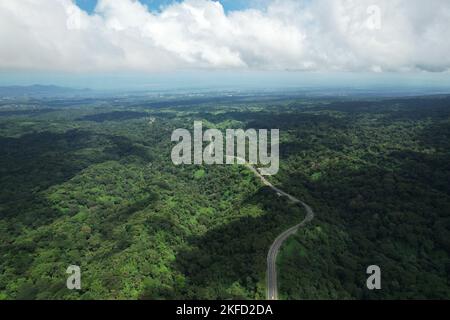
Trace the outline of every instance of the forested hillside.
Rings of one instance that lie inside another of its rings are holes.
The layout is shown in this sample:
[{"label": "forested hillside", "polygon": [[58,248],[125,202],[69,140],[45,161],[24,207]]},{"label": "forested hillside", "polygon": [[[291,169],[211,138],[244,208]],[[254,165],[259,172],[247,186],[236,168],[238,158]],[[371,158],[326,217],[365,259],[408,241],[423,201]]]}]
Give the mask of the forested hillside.
[{"label": "forested hillside", "polygon": [[[280,296],[285,299],[332,299],[450,298],[450,98],[445,96],[358,101],[339,99],[304,99],[296,98],[220,100],[215,99],[150,102],[144,100],[66,101],[6,101],[0,107],[0,299],[265,299],[266,256],[270,245],[279,234],[303,219],[305,212],[268,189],[244,166],[199,166],[191,165],[175,166],[170,159],[172,131],[177,128],[192,129],[193,121],[203,121],[205,128],[231,128],[280,129],[281,170],[271,182],[308,203],[316,211],[316,220],[286,242],[279,257]],[[375,264],[382,268],[382,291],[371,292],[366,289],[366,267]],[[82,272],[82,291],[70,291],[66,287],[68,265],[80,265]]]}]

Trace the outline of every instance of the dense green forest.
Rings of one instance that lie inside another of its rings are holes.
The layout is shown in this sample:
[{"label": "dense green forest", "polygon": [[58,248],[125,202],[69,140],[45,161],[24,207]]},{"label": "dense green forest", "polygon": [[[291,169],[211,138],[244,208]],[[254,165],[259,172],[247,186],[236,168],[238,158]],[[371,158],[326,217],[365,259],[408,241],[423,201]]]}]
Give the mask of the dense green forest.
[{"label": "dense green forest", "polygon": [[[272,183],[309,204],[316,211],[316,219],[283,244],[278,263],[280,294],[283,299],[335,299],[450,298],[450,96],[387,99],[300,98],[286,97],[267,98],[152,100],[137,98],[74,100],[2,100],[0,106],[0,299],[265,299],[266,256],[270,245],[279,234],[303,219],[305,212],[267,188],[244,166],[215,166],[174,165],[171,160],[171,132],[177,128],[192,128],[194,121],[201,120],[205,127],[223,130],[229,128],[280,129],[280,173],[270,179]],[[382,290],[370,291],[366,288],[366,267],[375,264],[382,269]],[[66,287],[68,265],[80,265],[82,272],[82,291],[70,291]]]}]

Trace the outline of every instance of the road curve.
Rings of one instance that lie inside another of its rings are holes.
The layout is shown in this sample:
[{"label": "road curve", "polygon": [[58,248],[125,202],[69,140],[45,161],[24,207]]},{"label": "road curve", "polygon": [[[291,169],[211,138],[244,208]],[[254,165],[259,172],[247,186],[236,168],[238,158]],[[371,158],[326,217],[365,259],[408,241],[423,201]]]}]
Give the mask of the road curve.
[{"label": "road curve", "polygon": [[[300,204],[306,209],[306,216],[303,221],[280,234],[273,243],[270,248],[267,258],[267,279],[266,277],[267,297],[268,300],[278,300],[278,289],[277,276],[276,261],[280,249],[285,240],[297,232],[299,228],[303,227],[314,219],[315,214],[312,208],[304,202],[293,196],[276,187],[263,176],[262,176],[258,170],[248,163],[246,161],[245,165],[267,186],[277,193],[278,195],[286,197],[294,204]],[[235,157],[238,159],[243,159]]]},{"label": "road curve", "polygon": [[278,236],[271,246],[267,258],[267,300],[278,300],[278,291],[277,274],[276,263],[278,254],[281,247],[285,240],[297,232],[299,228],[303,227],[314,219],[314,211],[308,205],[301,201],[289,195],[289,199],[293,198],[295,199],[294,203],[298,203],[302,205],[306,210],[307,214],[304,220],[299,224],[292,227],[284,232]]}]

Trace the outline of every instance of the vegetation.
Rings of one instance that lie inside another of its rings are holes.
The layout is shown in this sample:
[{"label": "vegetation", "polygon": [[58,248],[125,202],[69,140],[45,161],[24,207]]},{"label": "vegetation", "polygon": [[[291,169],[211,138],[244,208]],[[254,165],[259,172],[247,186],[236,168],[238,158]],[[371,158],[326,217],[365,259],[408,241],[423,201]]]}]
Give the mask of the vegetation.
[{"label": "vegetation", "polygon": [[[264,299],[267,250],[278,234],[302,220],[305,212],[266,188],[244,166],[174,166],[170,159],[172,131],[177,128],[192,128],[194,120],[202,120],[206,128],[279,128],[281,132],[281,171],[271,182],[311,205],[317,214],[313,223],[302,229],[284,244],[279,259],[280,296],[286,299],[334,299],[450,298],[450,98],[445,96],[359,101],[331,99],[268,98],[210,99],[148,101],[144,99],[68,101],[6,101],[0,108],[0,299]],[[382,269],[382,290],[373,292],[366,289],[366,268],[374,263]],[[82,291],[71,291],[66,288],[66,270],[69,265],[80,265],[82,272]]]}]

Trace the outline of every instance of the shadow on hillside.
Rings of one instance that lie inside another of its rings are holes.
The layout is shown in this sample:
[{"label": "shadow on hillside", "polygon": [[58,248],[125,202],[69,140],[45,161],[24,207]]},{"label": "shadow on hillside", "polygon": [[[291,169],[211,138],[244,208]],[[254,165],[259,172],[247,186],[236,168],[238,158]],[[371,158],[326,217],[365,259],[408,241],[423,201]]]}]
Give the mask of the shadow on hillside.
[{"label": "shadow on hillside", "polygon": [[188,247],[192,249],[186,251],[179,250],[173,267],[186,276],[187,280],[186,286],[178,289],[178,298],[195,299],[245,299],[264,298],[264,294],[258,286],[265,279],[266,265],[266,257],[270,246],[279,233],[301,220],[304,214],[302,210],[294,205],[288,205],[286,199],[277,197],[269,188],[263,188],[257,193],[243,202],[242,206],[249,204],[260,205],[266,213],[258,217],[244,217],[230,221],[211,230],[199,237],[192,237],[188,239]]},{"label": "shadow on hillside", "polygon": [[[61,184],[71,179],[89,166],[111,160],[126,161],[147,161],[150,156],[147,149],[143,146],[137,144],[122,136],[110,136],[78,130],[72,130],[62,133],[46,132],[27,134],[18,138],[10,138],[0,137],[0,148],[2,156],[0,160],[0,217],[3,221],[7,221],[7,238],[0,237],[0,254],[1,260],[0,269],[9,270],[19,275],[26,274],[35,259],[37,251],[43,249],[48,250],[60,246],[62,251],[69,250],[73,247],[67,241],[67,236],[63,233],[50,233],[45,229],[41,229],[38,237],[28,236],[35,241],[15,241],[17,236],[25,236],[24,230],[33,230],[50,224],[63,215],[48,200],[44,191],[53,186]],[[148,197],[125,208],[114,211],[101,222],[97,227],[104,241],[115,240],[115,246],[112,252],[120,252],[131,244],[132,240],[128,233],[120,234],[120,238],[113,233],[114,228],[125,221],[132,214],[158,201],[158,196],[150,191]],[[36,294],[41,290],[37,284],[27,283],[20,291],[17,297],[35,298]],[[78,213],[78,206],[69,205],[70,211],[66,214],[71,215]]]},{"label": "shadow on hillside", "polygon": [[[448,251],[450,245],[449,239],[450,221],[447,214],[450,203],[450,198],[444,194],[448,192],[449,166],[439,154],[429,154],[410,151],[399,150],[390,152],[381,162],[371,165],[354,166],[354,163],[343,160],[320,170],[321,178],[316,181],[309,181],[305,186],[312,197],[319,200],[311,205],[318,213],[316,221],[327,224],[332,233],[324,234],[324,239],[312,238],[304,242],[299,236],[298,240],[310,252],[315,252],[306,258],[296,254],[289,259],[290,267],[285,267],[285,275],[281,280],[281,290],[303,289],[292,285],[294,280],[300,283],[299,278],[291,275],[301,263],[302,267],[306,266],[303,279],[315,294],[322,294],[321,298],[329,298],[329,285],[358,299],[443,298],[448,287],[445,283],[449,255],[439,254]],[[368,292],[365,287],[365,268],[372,264],[378,264],[383,270],[384,288],[378,292]],[[301,173],[289,175],[281,188],[301,194]],[[317,283],[310,280],[317,279]]]},{"label": "shadow on hillside", "polygon": [[[54,215],[50,213],[44,199],[39,196],[40,192],[69,180],[83,170],[91,165],[111,160],[119,160],[129,156],[136,156],[146,161],[150,155],[145,147],[136,144],[124,137],[102,135],[80,130],[71,130],[64,133],[44,132],[27,134],[18,138],[10,138],[0,137],[0,148],[2,156],[0,160],[0,184],[2,191],[0,195],[0,202],[2,206],[1,217],[21,217],[35,227],[47,223]],[[36,220],[36,211],[43,213]],[[43,208],[37,211],[36,207]],[[27,215],[31,215],[28,220]]]}]

